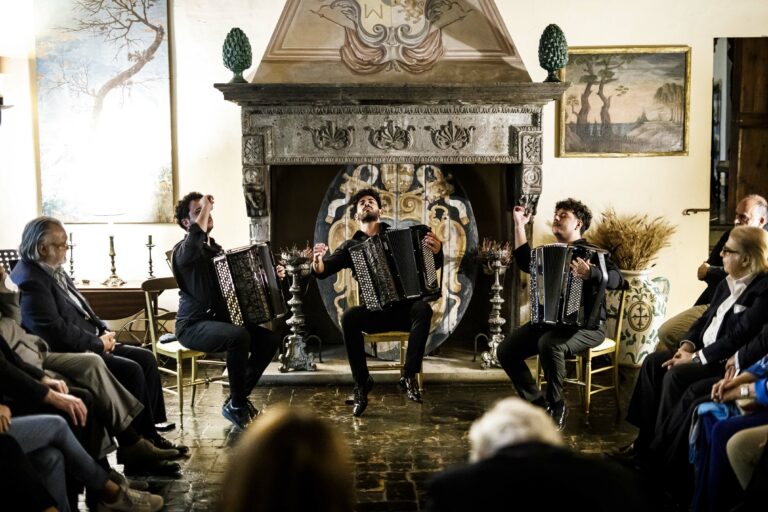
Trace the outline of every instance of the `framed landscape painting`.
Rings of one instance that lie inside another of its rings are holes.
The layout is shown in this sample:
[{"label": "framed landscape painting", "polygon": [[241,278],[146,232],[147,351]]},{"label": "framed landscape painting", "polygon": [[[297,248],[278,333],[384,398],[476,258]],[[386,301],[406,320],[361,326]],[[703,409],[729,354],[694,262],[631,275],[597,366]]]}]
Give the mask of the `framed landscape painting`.
[{"label": "framed landscape painting", "polygon": [[167,30],[168,10],[166,0],[105,1],[101,0],[36,0],[36,58],[42,213],[70,223],[104,222],[113,218],[122,223],[160,223],[173,221],[174,186],[172,156],[170,73]]},{"label": "framed landscape painting", "polygon": [[569,63],[560,72],[561,80],[571,83],[558,107],[558,157],[607,157],[687,155],[690,87],[690,46],[667,46],[662,47],[581,47],[569,48]]}]

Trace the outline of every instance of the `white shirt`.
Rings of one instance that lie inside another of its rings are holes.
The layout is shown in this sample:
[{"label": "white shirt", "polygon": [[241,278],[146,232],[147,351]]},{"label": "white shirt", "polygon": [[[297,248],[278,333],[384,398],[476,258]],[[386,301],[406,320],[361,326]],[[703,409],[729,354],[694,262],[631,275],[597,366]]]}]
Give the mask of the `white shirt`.
[{"label": "white shirt", "polygon": [[[753,281],[757,274],[751,273],[744,277],[737,279],[732,278],[730,275],[726,276],[726,282],[732,294],[721,303],[712,319],[703,334],[702,339],[704,347],[707,347],[715,342],[723,320],[727,313],[732,309],[739,298],[751,282]],[[703,364],[708,364],[702,350],[698,354]]]}]

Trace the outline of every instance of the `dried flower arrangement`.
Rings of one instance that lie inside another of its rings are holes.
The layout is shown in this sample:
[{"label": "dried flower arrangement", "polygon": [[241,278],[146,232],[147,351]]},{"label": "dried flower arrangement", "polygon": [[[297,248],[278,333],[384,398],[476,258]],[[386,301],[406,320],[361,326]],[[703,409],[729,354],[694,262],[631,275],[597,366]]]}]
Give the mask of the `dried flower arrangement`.
[{"label": "dried flower arrangement", "polygon": [[300,265],[312,259],[312,250],[307,242],[305,248],[299,248],[298,246],[294,245],[288,248],[281,248],[280,255],[281,262],[290,265]]},{"label": "dried flower arrangement", "polygon": [[478,250],[478,259],[487,264],[490,261],[498,259],[503,267],[507,267],[511,263],[513,255],[513,250],[509,242],[500,242],[485,238],[484,238]]},{"label": "dried flower arrangement", "polygon": [[651,218],[647,215],[631,214],[617,214],[613,208],[609,208],[603,212],[600,222],[595,224],[586,234],[589,242],[610,252],[613,262],[620,268],[624,270],[643,270],[651,267],[659,251],[664,247],[668,247],[671,236],[676,232],[677,228],[661,217]]}]

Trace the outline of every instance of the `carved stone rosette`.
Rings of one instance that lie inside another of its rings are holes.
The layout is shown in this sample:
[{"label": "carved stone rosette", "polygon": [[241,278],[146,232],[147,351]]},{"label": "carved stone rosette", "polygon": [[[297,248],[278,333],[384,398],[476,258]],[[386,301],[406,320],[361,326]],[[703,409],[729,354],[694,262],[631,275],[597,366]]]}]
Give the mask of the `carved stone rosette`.
[{"label": "carved stone rosette", "polygon": [[438,149],[446,150],[450,149],[457,150],[463,149],[472,142],[472,133],[475,129],[475,126],[470,126],[466,128],[455,125],[452,121],[448,121],[448,125],[443,125],[436,129],[429,126],[425,127],[431,132],[433,142]]},{"label": "carved stone rosette", "polygon": [[386,125],[376,129],[369,127],[365,128],[370,131],[369,142],[378,149],[383,150],[395,150],[400,151],[410,148],[413,144],[413,136],[410,132],[416,129],[412,126],[408,126],[404,128],[394,125],[393,121],[389,120]]},{"label": "carved stone rosette", "polygon": [[322,125],[318,128],[313,128],[305,125],[304,129],[312,133],[312,139],[314,144],[318,149],[323,150],[327,149],[340,150],[351,146],[354,127],[350,126],[343,128],[337,127],[335,122],[331,120],[327,120],[324,125]]}]

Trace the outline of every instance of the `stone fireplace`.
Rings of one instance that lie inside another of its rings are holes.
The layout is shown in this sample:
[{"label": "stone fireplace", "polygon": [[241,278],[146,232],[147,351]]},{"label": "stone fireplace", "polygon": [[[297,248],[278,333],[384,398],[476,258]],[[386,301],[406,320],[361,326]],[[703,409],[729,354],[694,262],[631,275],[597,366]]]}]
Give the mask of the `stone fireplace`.
[{"label": "stone fireplace", "polygon": [[[542,105],[562,97],[567,83],[532,83],[492,0],[402,0],[288,0],[260,66],[248,83],[215,84],[226,100],[235,102],[242,107],[242,181],[252,241],[275,239],[275,169],[288,167],[307,169],[308,185],[313,178],[308,169],[315,166],[370,164],[500,166],[505,174],[504,211],[519,203],[534,212],[542,189]],[[507,290],[507,304],[516,305],[522,288],[516,276]],[[513,227],[508,219],[498,218],[500,238],[511,240]],[[511,307],[508,322],[517,323],[518,307]]]}]

